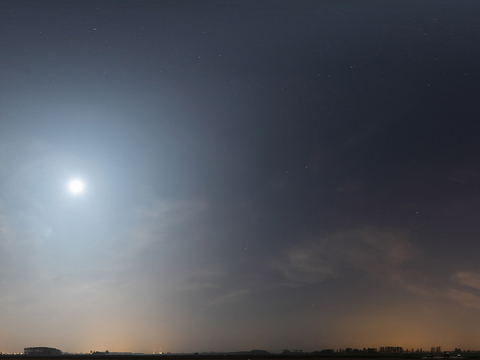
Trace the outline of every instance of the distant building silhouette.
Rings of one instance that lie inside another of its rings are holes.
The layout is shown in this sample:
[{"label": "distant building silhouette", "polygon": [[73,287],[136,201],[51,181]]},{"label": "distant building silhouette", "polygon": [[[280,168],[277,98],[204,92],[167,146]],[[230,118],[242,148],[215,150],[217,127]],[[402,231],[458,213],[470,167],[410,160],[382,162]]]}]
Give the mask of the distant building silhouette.
[{"label": "distant building silhouette", "polygon": [[333,354],[335,353],[334,349],[324,349],[319,352],[322,354]]},{"label": "distant building silhouette", "polygon": [[58,349],[54,348],[44,347],[31,347],[27,348],[24,348],[24,354],[27,355],[45,355],[49,356],[54,355],[61,355],[62,351]]},{"label": "distant building silhouette", "polygon": [[403,347],[398,347],[389,346],[385,347],[380,347],[380,353],[395,353],[400,354],[404,352]]},{"label": "distant building silhouette", "polygon": [[254,349],[256,350],[252,350],[248,353],[250,354],[255,355],[268,355],[268,351],[264,350],[258,350]]}]

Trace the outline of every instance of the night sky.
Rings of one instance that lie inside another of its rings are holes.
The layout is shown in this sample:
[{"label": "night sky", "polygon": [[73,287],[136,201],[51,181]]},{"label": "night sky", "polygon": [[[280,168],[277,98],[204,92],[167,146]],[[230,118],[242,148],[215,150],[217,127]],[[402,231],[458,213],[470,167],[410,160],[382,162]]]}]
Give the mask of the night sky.
[{"label": "night sky", "polygon": [[[1,0],[0,5],[0,352],[22,352],[25,346],[51,346],[71,353],[98,350],[145,352],[242,351],[254,349],[315,351],[326,348],[400,346],[407,348],[478,349],[480,304],[480,5],[478,1],[341,0],[309,1],[301,0],[55,1]],[[69,188],[70,180],[81,180],[84,190],[74,194]]]}]

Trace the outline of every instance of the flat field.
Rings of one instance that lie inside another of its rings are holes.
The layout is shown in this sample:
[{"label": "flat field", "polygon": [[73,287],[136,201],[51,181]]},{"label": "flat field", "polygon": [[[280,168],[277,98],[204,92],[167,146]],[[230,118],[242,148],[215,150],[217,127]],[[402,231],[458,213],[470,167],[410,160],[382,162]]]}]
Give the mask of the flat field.
[{"label": "flat field", "polygon": [[88,354],[84,355],[64,354],[66,355],[48,356],[22,355],[0,355],[0,360],[57,360],[324,360],[328,359],[343,360],[351,359],[374,360],[416,359],[422,359],[422,355],[406,354],[402,355],[398,354],[351,354],[351,356],[344,354],[327,354],[323,355],[315,354],[284,355],[276,354],[261,355],[229,354],[218,354],[214,355],[208,354],[200,354],[196,355],[192,354],[153,355],[92,355]]}]

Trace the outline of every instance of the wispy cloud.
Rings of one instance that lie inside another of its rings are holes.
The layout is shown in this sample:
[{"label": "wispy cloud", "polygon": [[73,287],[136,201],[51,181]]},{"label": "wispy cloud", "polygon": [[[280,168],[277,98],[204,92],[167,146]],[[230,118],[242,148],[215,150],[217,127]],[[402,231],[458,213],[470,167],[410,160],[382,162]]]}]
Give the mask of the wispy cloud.
[{"label": "wispy cloud", "polygon": [[194,267],[192,270],[187,271],[183,277],[182,281],[178,285],[179,288],[183,290],[197,290],[207,288],[213,289],[218,287],[220,283],[224,281],[227,274],[227,270],[224,265],[218,264],[206,264],[208,265]]},{"label": "wispy cloud", "polygon": [[240,301],[246,297],[247,295],[251,293],[251,289],[236,289],[228,292],[210,301],[211,306]]},{"label": "wispy cloud", "polygon": [[180,228],[185,228],[192,225],[195,220],[195,216],[205,211],[208,207],[205,201],[163,201],[155,199],[149,203],[136,207],[132,210],[132,214],[127,235],[123,236],[122,253],[126,256],[130,257],[146,249],[149,245],[160,242],[178,241],[174,231]]},{"label": "wispy cloud", "polygon": [[459,303],[464,306],[474,308],[480,309],[480,296],[477,295],[467,291],[449,288],[445,293],[445,296]]},{"label": "wispy cloud", "polygon": [[470,287],[475,289],[480,290],[480,274],[472,272],[462,271],[458,271],[455,275],[454,277],[457,282],[461,285]]},{"label": "wispy cloud", "polygon": [[337,276],[337,270],[328,257],[323,248],[313,247],[313,249],[297,248],[290,249],[284,257],[275,261],[272,266],[282,272],[286,278],[287,282],[284,282],[283,285],[290,286],[298,286],[302,284],[317,283]]},{"label": "wispy cloud", "polygon": [[272,266],[282,272],[289,281],[288,286],[322,282],[328,279],[341,277],[342,271],[348,268],[367,273],[375,276],[393,278],[398,276],[398,265],[410,260],[419,255],[419,251],[414,249],[405,232],[394,229],[381,229],[372,227],[357,229],[335,233],[320,239],[313,239],[294,246],[287,251],[281,261],[276,261]]},{"label": "wispy cloud", "polygon": [[477,179],[479,175],[477,171],[475,171],[467,169],[457,169],[453,174],[447,177],[448,180],[464,185],[468,184]]},{"label": "wispy cloud", "polygon": [[284,255],[281,261],[274,262],[271,266],[276,270],[281,272],[284,278],[282,286],[298,287],[333,280],[340,281],[344,275],[349,273],[348,269],[354,270],[361,276],[374,278],[386,284],[395,284],[398,288],[410,293],[425,297],[432,297],[448,299],[466,307],[480,309],[480,274],[476,272],[452,269],[453,274],[448,276],[448,269],[444,269],[443,281],[436,276],[432,278],[421,264],[426,261],[420,249],[416,248],[406,232],[401,230],[388,228],[365,227],[348,231],[338,232],[322,238],[302,242],[290,248]]},{"label": "wispy cloud", "polygon": [[447,288],[442,291],[441,295],[450,299],[466,307],[480,309],[480,273],[469,271],[457,271],[451,277],[451,281],[447,286]]}]

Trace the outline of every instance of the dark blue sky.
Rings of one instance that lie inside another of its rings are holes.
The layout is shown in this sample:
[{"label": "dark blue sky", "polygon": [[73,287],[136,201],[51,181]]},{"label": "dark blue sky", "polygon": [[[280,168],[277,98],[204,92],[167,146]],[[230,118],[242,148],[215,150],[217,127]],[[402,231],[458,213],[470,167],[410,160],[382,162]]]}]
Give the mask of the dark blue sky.
[{"label": "dark blue sky", "polygon": [[[480,300],[479,232],[480,200],[480,69],[480,40],[477,1],[194,1],[3,1],[0,11],[0,352],[20,352],[28,346],[53,346],[68,352],[109,351],[170,352],[301,349],[311,351],[326,348],[397,346],[409,347],[475,348],[479,334]],[[84,181],[84,192],[71,195],[67,184],[76,177]]]}]

